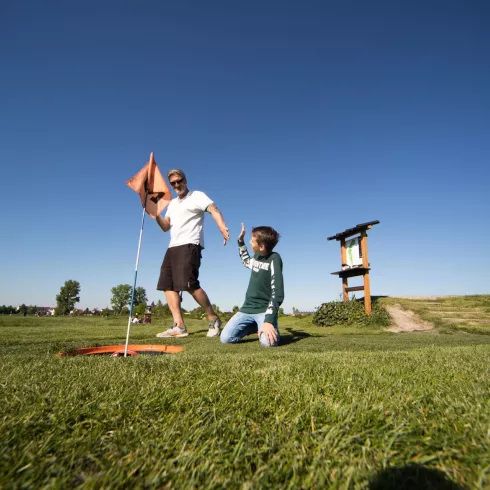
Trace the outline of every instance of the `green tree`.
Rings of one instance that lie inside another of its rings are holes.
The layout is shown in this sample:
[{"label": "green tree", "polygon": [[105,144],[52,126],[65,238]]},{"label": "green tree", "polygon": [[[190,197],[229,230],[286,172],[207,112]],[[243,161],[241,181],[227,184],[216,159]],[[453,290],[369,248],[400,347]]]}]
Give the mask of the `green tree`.
[{"label": "green tree", "polygon": [[284,310],[281,306],[278,311],[278,316],[285,316]]},{"label": "green tree", "polygon": [[145,312],[146,306],[146,305],[142,303],[133,307],[133,316],[143,317]]},{"label": "green tree", "polygon": [[190,312],[189,317],[195,319],[201,319],[205,317],[206,315],[206,314],[203,308],[199,306]]},{"label": "green tree", "polygon": [[60,289],[60,293],[56,297],[57,306],[56,310],[56,314],[60,315],[64,315],[69,313],[80,300],[79,293],[80,295],[80,285],[78,281],[72,280],[67,280],[64,285]]},{"label": "green tree", "polygon": [[152,308],[152,315],[153,315],[157,318],[162,318],[171,316],[170,308],[169,308],[168,304],[163,304],[161,300],[158,300],[157,304]]},{"label": "green tree", "polygon": [[134,300],[134,306],[137,306],[141,304],[146,305],[148,300],[147,299],[146,292],[144,288],[142,287],[136,287],[135,291]]},{"label": "green tree", "polygon": [[111,303],[116,314],[121,314],[123,307],[129,305],[131,299],[132,287],[128,284],[121,284],[111,289],[112,294]]},{"label": "green tree", "polygon": [[5,314],[11,314],[15,312],[17,310],[12,306],[11,305],[9,306],[4,305],[0,307],[0,313]]},{"label": "green tree", "polygon": [[28,315],[32,315],[36,314],[37,310],[37,306],[29,305],[27,308],[27,313]]},{"label": "green tree", "polygon": [[238,306],[234,306],[232,310],[233,314],[237,313],[239,311],[239,307]]},{"label": "green tree", "polygon": [[23,305],[20,305],[19,309],[19,313],[25,316],[26,316],[27,312],[27,306],[25,304],[21,304]]}]

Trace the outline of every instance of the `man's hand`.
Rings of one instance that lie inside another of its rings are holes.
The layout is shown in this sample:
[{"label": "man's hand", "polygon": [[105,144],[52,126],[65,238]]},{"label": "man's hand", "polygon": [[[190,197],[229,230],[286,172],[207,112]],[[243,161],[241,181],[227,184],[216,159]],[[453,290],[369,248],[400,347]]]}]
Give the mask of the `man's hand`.
[{"label": "man's hand", "polygon": [[224,246],[230,238],[229,231],[226,225],[223,217],[221,213],[214,202],[207,207],[206,211],[209,212],[215,221],[224,239]]},{"label": "man's hand", "polygon": [[157,223],[164,232],[170,231],[169,230],[171,226],[169,218],[163,218],[159,215],[157,216],[156,217],[156,221]]},{"label": "man's hand", "polygon": [[231,240],[230,239],[229,231],[228,228],[224,227],[222,230],[220,227],[220,232],[222,233],[224,240],[224,246],[226,245],[227,241]]},{"label": "man's hand", "polygon": [[239,236],[238,239],[239,242],[243,242],[244,240],[245,232],[245,228],[244,223],[241,223],[241,231]]},{"label": "man's hand", "polygon": [[275,329],[273,324],[268,322],[264,322],[261,328],[259,329],[258,334],[259,340],[262,333],[263,333],[268,344],[271,346],[275,344],[277,340],[277,333]]}]

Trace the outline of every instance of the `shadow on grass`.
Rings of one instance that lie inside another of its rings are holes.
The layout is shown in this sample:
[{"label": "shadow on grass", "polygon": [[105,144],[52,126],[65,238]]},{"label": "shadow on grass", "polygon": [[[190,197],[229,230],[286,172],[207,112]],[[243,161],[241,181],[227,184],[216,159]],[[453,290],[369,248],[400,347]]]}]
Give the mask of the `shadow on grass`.
[{"label": "shadow on grass", "polygon": [[370,481],[367,490],[467,490],[454,482],[442,471],[416,464],[412,464],[406,466],[389,468],[381,471],[374,476]]},{"label": "shadow on grass", "polygon": [[[371,295],[371,303],[372,305],[378,301],[380,299],[387,298],[391,297],[386,295],[381,295],[375,296]],[[353,298],[353,299],[358,302],[364,302],[364,296],[358,298],[356,297]]]},{"label": "shadow on grass", "polygon": [[[312,335],[303,331],[297,331],[290,328],[286,328],[285,330],[291,335],[281,335],[280,342],[278,347],[280,347],[294,343],[305,338],[311,337],[315,337],[315,335]],[[248,336],[242,339],[239,343],[241,344],[253,342],[259,342],[258,337],[256,333]]]},{"label": "shadow on grass", "polygon": [[285,336],[281,336],[281,338],[279,346],[282,346],[291,344],[299,341],[305,338],[312,337],[314,336],[310,334],[303,331],[295,330],[291,328],[286,328],[286,330],[290,335]]}]

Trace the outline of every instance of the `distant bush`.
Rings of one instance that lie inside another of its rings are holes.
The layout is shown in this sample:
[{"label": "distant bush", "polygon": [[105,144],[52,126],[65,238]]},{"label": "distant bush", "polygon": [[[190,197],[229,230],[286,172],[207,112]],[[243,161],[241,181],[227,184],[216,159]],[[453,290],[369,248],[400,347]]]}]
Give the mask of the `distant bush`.
[{"label": "distant bush", "polygon": [[152,312],[152,316],[156,318],[160,318],[171,317],[171,312],[169,307],[168,304],[164,304],[159,300],[157,304],[156,305],[152,307],[151,312]]},{"label": "distant bush", "polygon": [[223,324],[223,325],[230,320],[235,313],[231,312],[221,312],[219,315],[220,318]]},{"label": "distant bush", "polygon": [[372,302],[372,311],[371,315],[365,315],[364,300],[359,301],[354,299],[345,303],[336,301],[324,303],[318,308],[313,317],[313,324],[324,327],[341,324],[354,324],[373,325],[388,326],[390,323],[390,317],[384,308],[375,301]]},{"label": "distant bush", "polygon": [[194,319],[202,319],[206,317],[206,314],[203,308],[202,307],[198,307],[193,310],[191,310],[188,314],[189,318]]},{"label": "distant bush", "polygon": [[133,307],[133,316],[139,315],[137,316],[143,317],[145,313],[146,309],[146,304],[142,303]]}]

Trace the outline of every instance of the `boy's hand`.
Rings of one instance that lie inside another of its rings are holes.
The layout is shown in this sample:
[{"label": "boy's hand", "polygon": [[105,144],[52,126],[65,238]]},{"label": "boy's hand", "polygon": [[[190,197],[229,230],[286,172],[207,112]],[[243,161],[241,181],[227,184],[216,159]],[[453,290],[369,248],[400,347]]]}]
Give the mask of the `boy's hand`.
[{"label": "boy's hand", "polygon": [[244,240],[245,232],[245,228],[244,223],[241,223],[241,231],[238,238],[238,241],[243,242]]},{"label": "boy's hand", "polygon": [[273,324],[268,322],[264,322],[261,328],[259,329],[258,334],[259,340],[262,333],[263,333],[267,342],[270,346],[275,344],[277,340],[277,333],[275,329]]}]

